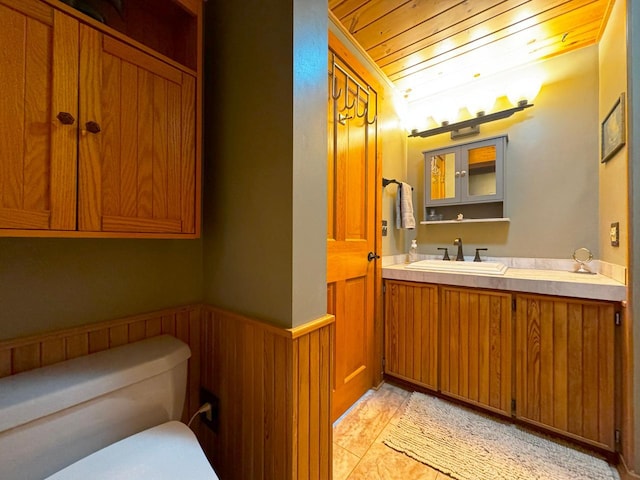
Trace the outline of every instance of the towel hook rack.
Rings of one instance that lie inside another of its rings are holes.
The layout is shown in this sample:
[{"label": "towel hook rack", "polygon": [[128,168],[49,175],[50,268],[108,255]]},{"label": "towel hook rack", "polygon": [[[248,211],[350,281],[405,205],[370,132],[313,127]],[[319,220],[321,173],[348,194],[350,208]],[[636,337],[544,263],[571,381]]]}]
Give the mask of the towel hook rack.
[{"label": "towel hook rack", "polygon": [[357,91],[357,95],[355,111],[357,117],[359,118],[363,118],[366,116],[368,105],[369,100],[368,96],[368,92],[363,92],[365,93],[367,97],[366,101],[363,101],[362,103],[364,107],[362,114],[361,115],[359,106],[360,102],[360,89],[358,85]]},{"label": "towel hook rack", "polygon": [[[383,188],[384,188],[390,184],[397,184],[399,187],[401,184],[402,183],[396,180],[397,179],[392,179],[382,178],[382,184]],[[413,191],[413,186],[412,189]]]},{"label": "towel hook rack", "polygon": [[[374,124],[377,120],[377,112],[371,121],[369,115],[374,109],[368,108],[371,102],[370,85],[363,85],[351,75],[335,61],[335,57],[332,57],[331,68],[330,74],[332,78],[331,89],[331,95],[333,99],[337,101],[344,90],[344,96],[343,103],[339,111],[342,112],[347,112],[355,107],[355,117],[364,118],[367,124]],[[337,70],[344,76],[344,87],[338,89]],[[352,92],[349,91],[355,89],[355,95],[351,99]],[[360,103],[362,103],[363,113],[360,112]],[[365,98],[360,99],[361,95]]]}]

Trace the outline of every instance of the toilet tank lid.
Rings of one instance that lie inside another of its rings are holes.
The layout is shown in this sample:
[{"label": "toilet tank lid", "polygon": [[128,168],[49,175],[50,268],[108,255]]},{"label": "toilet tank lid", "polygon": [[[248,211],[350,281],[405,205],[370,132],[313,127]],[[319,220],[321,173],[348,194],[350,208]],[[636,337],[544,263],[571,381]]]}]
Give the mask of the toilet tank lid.
[{"label": "toilet tank lid", "polygon": [[172,336],[162,335],[21,373],[0,379],[0,434],[4,431],[54,413],[165,372],[188,359],[191,353],[188,345]]}]

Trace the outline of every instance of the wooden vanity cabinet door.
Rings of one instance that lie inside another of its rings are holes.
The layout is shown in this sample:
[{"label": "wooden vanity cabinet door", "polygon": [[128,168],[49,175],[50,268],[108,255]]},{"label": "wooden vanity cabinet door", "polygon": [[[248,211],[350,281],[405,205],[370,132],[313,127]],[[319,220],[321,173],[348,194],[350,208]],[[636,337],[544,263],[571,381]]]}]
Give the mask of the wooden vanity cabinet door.
[{"label": "wooden vanity cabinet door", "polygon": [[76,226],[76,167],[78,39],[78,22],[37,0],[0,0],[0,64],[2,68],[2,86],[0,90],[0,228],[23,230],[73,230]]},{"label": "wooden vanity cabinet door", "polygon": [[[79,231],[179,234],[195,234],[196,178],[196,112],[196,81],[194,76],[129,45],[86,26],[80,26],[80,112],[81,132],[79,140]],[[92,133],[89,122],[94,122]]]},{"label": "wooden vanity cabinet door", "polygon": [[440,389],[442,393],[505,415],[511,416],[512,382],[512,337],[513,333],[512,320],[511,294],[506,293],[442,286],[441,290],[440,331],[441,344],[440,367]]},{"label": "wooden vanity cabinet door", "polygon": [[612,451],[615,449],[614,434],[614,379],[615,355],[614,351],[615,307],[613,303],[521,294],[517,296],[516,342],[517,348],[516,415],[519,419],[548,428]]},{"label": "wooden vanity cabinet door", "polygon": [[385,280],[385,373],[434,390],[438,389],[438,287],[435,285]]}]

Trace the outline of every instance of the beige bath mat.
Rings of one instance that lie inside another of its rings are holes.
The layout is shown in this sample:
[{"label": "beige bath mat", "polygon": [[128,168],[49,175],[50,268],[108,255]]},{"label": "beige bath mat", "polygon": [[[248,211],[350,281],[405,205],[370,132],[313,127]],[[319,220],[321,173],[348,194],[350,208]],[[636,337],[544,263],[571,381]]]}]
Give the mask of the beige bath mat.
[{"label": "beige bath mat", "polygon": [[495,421],[484,416],[437,398],[414,392],[401,419],[389,432],[383,443],[388,446],[459,480],[619,480],[617,472],[605,461],[525,431],[514,425]]}]

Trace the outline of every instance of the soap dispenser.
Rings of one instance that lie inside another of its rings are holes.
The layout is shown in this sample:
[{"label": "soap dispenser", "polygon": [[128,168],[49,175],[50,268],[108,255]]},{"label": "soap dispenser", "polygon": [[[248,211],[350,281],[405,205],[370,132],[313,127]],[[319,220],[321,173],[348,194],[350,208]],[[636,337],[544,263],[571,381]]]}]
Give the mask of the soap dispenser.
[{"label": "soap dispenser", "polygon": [[411,245],[409,250],[408,259],[409,263],[416,262],[418,259],[417,244],[417,240],[413,239],[415,240],[412,240]]}]

